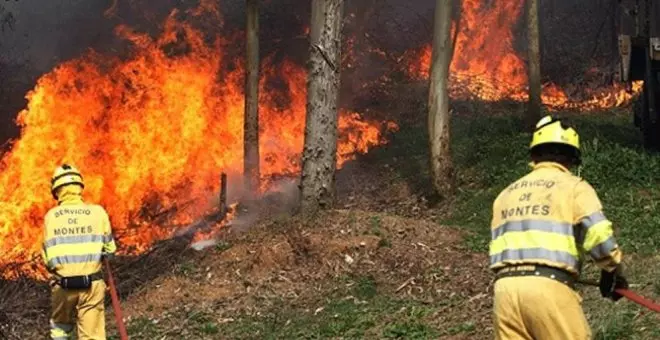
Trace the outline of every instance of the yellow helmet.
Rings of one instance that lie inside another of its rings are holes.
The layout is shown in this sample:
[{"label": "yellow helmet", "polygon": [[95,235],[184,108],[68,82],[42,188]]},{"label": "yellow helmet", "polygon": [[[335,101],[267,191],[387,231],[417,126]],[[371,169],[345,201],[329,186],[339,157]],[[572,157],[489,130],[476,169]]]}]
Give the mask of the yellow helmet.
[{"label": "yellow helmet", "polygon": [[547,144],[563,144],[575,148],[578,152],[580,151],[579,136],[577,132],[571,127],[566,126],[560,119],[548,115],[539,120],[536,126],[530,145],[530,150],[540,145]]},{"label": "yellow helmet", "polygon": [[56,191],[60,188],[66,185],[74,184],[79,185],[84,188],[84,184],[82,175],[77,168],[68,164],[63,164],[55,169],[51,181],[51,192],[54,198],[57,199]]}]

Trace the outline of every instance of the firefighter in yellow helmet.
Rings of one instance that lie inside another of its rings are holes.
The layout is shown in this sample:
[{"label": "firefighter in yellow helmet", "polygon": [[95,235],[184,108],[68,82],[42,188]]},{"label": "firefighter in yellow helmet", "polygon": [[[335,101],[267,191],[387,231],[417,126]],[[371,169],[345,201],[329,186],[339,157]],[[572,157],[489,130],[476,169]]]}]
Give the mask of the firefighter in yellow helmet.
[{"label": "firefighter in yellow helmet", "polygon": [[613,235],[612,223],[603,215],[601,202],[592,186],[584,180],[572,174],[569,169],[581,163],[579,136],[575,130],[554,117],[546,116],[537,123],[530,146],[533,170],[504,189],[494,201],[491,228],[491,241],[489,247],[490,267],[495,273],[493,318],[495,339],[561,339],[566,340],[591,338],[591,330],[584,315],[581,305],[582,299],[573,287],[581,269],[582,254],[587,252],[601,269],[600,289],[602,296],[616,301],[622,297],[613,290],[627,287],[627,283],[622,274],[622,253]]},{"label": "firefighter in yellow helmet", "polygon": [[55,170],[51,180],[51,191],[58,204],[45,215],[45,222],[42,256],[49,272],[53,275],[51,280],[52,306],[50,325],[50,335],[52,339],[69,339],[76,327],[78,339],[106,339],[105,330],[105,315],[104,300],[106,287],[101,270],[102,256],[112,256],[116,249],[107,212],[101,206],[83,202],[82,195],[84,184],[82,175],[74,166],[63,164]]}]

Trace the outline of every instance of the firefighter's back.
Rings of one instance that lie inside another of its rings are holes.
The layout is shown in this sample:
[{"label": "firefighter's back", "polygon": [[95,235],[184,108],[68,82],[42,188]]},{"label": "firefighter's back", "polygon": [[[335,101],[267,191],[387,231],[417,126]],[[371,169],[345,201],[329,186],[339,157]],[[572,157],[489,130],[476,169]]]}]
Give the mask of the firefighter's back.
[{"label": "firefighter's back", "polygon": [[85,340],[105,339],[105,311],[104,300],[106,287],[101,269],[102,257],[110,244],[114,246],[107,213],[102,206],[75,201],[62,204],[50,210],[45,217],[45,234],[44,247],[47,264],[60,280],[52,289],[51,339],[66,338],[76,330],[78,339]]},{"label": "firefighter's back", "polygon": [[495,331],[497,339],[589,339],[590,331],[580,305],[581,297],[571,288],[572,276],[577,272],[579,257],[573,227],[573,192],[580,179],[559,164],[547,162],[535,165],[535,169],[503,190],[493,204],[493,216],[491,226],[490,267],[497,272],[498,278],[495,284],[494,314],[499,321]]},{"label": "firefighter's back", "polygon": [[51,297],[50,336],[53,339],[68,339],[77,328],[77,340],[97,340],[106,339],[105,328],[105,311],[104,300],[106,287],[101,270],[101,262],[104,256],[112,256],[116,250],[116,245],[113,239],[109,217],[104,208],[98,205],[85,203],[82,198],[84,186],[83,176],[76,167],[65,163],[55,169],[51,178],[51,193],[57,201],[57,206],[49,210],[44,218],[44,238],[42,246],[42,256],[50,273]]},{"label": "firefighter's back", "polygon": [[45,217],[45,246],[48,257],[49,267],[53,268],[58,275],[63,276],[89,275],[101,271],[101,259],[104,244],[109,241],[110,235],[106,232],[108,216],[104,208],[98,205],[80,202],[72,204],[61,205],[51,209]]},{"label": "firefighter's back", "polygon": [[573,212],[572,193],[580,179],[566,171],[557,163],[543,163],[536,166],[535,170],[513,183],[503,190],[493,204],[493,216],[491,224],[491,268],[494,269],[511,264],[519,264],[538,263],[573,271],[577,263],[574,258],[577,254],[573,232]]}]

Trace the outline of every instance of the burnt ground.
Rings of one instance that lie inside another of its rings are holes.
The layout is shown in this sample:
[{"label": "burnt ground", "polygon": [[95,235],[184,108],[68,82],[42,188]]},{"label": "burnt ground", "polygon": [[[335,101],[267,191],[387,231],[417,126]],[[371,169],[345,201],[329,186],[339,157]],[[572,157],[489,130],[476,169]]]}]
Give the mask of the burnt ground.
[{"label": "burnt ground", "polygon": [[[329,338],[490,339],[491,276],[486,269],[491,200],[505,185],[527,171],[525,146],[529,136],[518,132],[520,120],[510,117],[469,117],[457,112],[453,125],[456,189],[448,200],[440,201],[429,191],[424,127],[403,125],[388,144],[346,165],[337,176],[338,198],[336,208],[309,222],[289,215],[286,200],[273,197],[247,209],[261,211],[260,220],[253,224],[237,223],[223,230],[216,244],[198,252],[177,240],[159,243],[153,252],[136,259],[118,259],[114,264],[125,316],[131,339],[236,339]],[[607,214],[615,223],[619,240],[625,252],[632,289],[660,302],[658,239],[660,232],[656,208],[660,193],[660,159],[637,148],[638,136],[627,117],[605,113],[575,118],[586,150],[582,175],[592,183],[601,197]],[[660,335],[658,316],[625,299],[615,304],[601,298],[596,288],[581,286],[585,309],[596,339],[657,339]],[[48,294],[43,285],[27,282],[1,283],[0,330],[8,339],[44,339],[47,329]],[[107,321],[111,338],[117,339],[109,299]],[[584,276],[597,279],[597,271],[589,265]]]}]

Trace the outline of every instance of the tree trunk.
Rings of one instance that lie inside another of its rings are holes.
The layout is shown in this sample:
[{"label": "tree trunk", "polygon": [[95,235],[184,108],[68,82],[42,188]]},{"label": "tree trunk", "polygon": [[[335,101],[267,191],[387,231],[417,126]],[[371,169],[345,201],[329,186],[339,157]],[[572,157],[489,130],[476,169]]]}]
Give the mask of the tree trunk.
[{"label": "tree trunk", "polygon": [[611,82],[615,81],[613,75],[619,70],[620,64],[620,60],[618,48],[618,37],[617,22],[619,6],[618,0],[611,0],[610,21],[609,26],[610,24],[610,44],[609,53],[610,51],[609,59],[612,66],[611,71],[612,76],[611,78]]},{"label": "tree trunk", "polygon": [[259,40],[258,36],[259,28],[259,18],[258,0],[246,0],[247,19],[246,40],[246,71],[245,90],[244,125],[244,182],[245,192],[248,197],[252,197],[259,191],[259,127],[258,104],[259,66]]},{"label": "tree trunk", "polygon": [[328,209],[333,205],[335,190],[334,186],[336,163],[338,106],[340,79],[341,49],[341,34],[343,18],[343,0],[312,0],[312,9],[310,35],[310,54],[308,65],[306,120],[300,189],[301,193],[301,213],[307,217],[312,216],[320,209]]},{"label": "tree trunk", "polygon": [[537,121],[541,118],[541,94],[540,51],[538,11],[538,0],[527,0],[527,20],[528,42],[528,65],[529,93],[528,106],[525,121],[526,129],[533,130]]},{"label": "tree trunk", "polygon": [[437,0],[435,11],[432,59],[429,92],[429,103],[428,124],[430,144],[430,153],[431,171],[433,186],[438,195],[445,198],[451,189],[453,181],[453,168],[450,147],[450,119],[448,89],[448,78],[452,55],[451,24],[452,0]]}]

